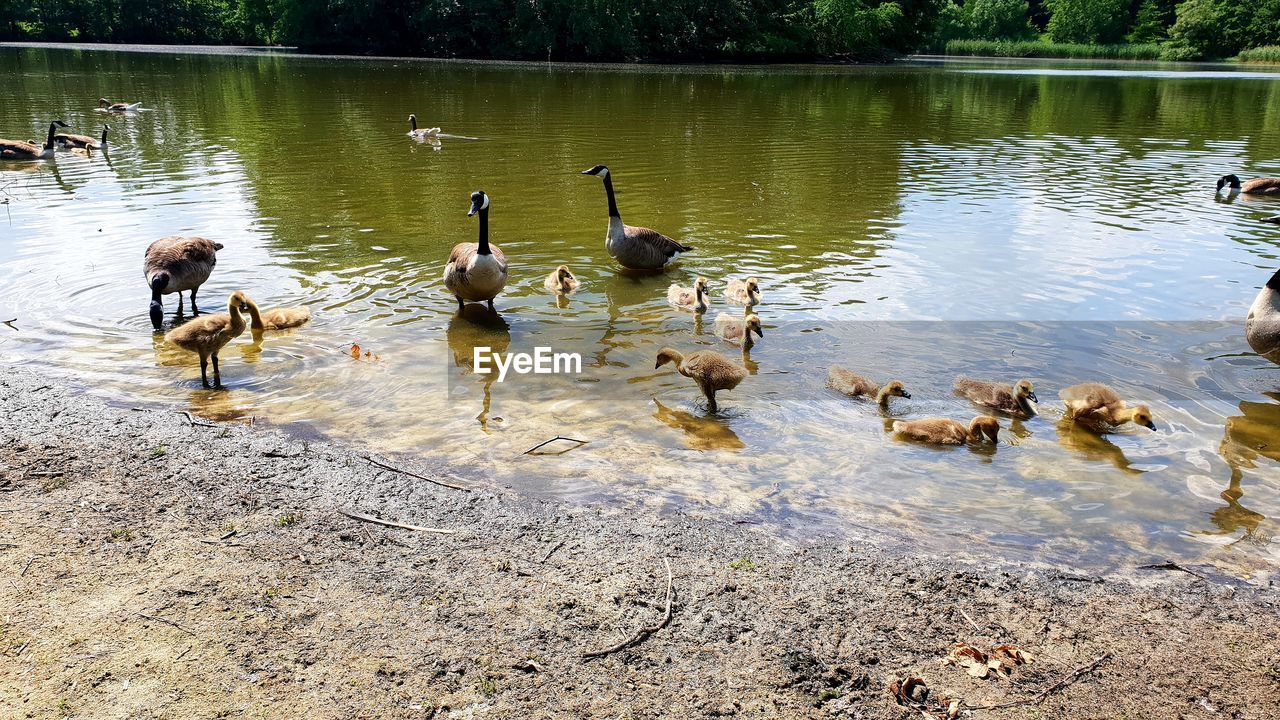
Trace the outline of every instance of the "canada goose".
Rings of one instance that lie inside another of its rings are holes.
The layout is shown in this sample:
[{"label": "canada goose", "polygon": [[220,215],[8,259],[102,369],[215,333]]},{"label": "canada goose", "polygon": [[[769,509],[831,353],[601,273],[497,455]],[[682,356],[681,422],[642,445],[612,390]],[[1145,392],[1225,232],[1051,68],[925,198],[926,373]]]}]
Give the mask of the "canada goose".
[{"label": "canada goose", "polygon": [[34,141],[17,141],[0,139],[0,160],[40,160],[54,157],[55,135],[58,127],[67,127],[66,123],[60,120],[56,120],[50,123],[47,139],[43,147],[36,145]]},{"label": "canada goose", "polygon": [[109,112],[118,113],[122,113],[139,109],[141,106],[141,102],[129,104],[119,102],[113,103],[109,100],[105,98],[99,98],[99,107]]},{"label": "canada goose", "polygon": [[729,282],[725,291],[725,297],[732,302],[745,305],[751,308],[761,303],[762,299],[757,278],[752,277],[745,280],[734,279]]},{"label": "canada goose", "polygon": [[208,388],[207,368],[208,362],[212,358],[214,377],[214,387],[221,387],[218,359],[218,352],[233,339],[243,333],[246,327],[242,311],[254,312],[254,304],[240,291],[234,291],[228,299],[228,312],[202,316],[191,320],[165,334],[165,340],[188,351],[198,353],[200,357],[202,381],[204,387]]},{"label": "canada goose", "polygon": [[715,334],[722,339],[742,347],[744,351],[749,351],[756,342],[752,336],[753,331],[758,337],[763,338],[761,321],[758,315],[750,313],[742,317],[735,317],[727,313],[722,312],[715,320]]},{"label": "canada goose", "polygon": [[1255,178],[1242,183],[1235,174],[1221,176],[1217,182],[1216,190],[1220,192],[1224,186],[1228,186],[1231,193],[1239,192],[1245,194],[1261,194],[1265,195],[1280,194],[1280,178],[1272,177]]},{"label": "canada goose", "polygon": [[1280,271],[1276,271],[1258,293],[1247,315],[1245,326],[1245,334],[1247,342],[1253,350],[1272,362],[1280,363]]},{"label": "canada goose", "polygon": [[255,304],[250,304],[248,308],[251,318],[250,328],[255,332],[284,330],[298,327],[308,322],[311,317],[309,309],[305,307],[281,308],[274,308],[266,310],[260,310]]},{"label": "canada goose", "polygon": [[416,138],[433,138],[439,135],[441,128],[438,127],[419,129],[417,123],[416,115],[411,113],[408,119],[412,129],[406,135]]},{"label": "canada goose", "polygon": [[891,397],[911,398],[910,393],[906,391],[902,382],[895,380],[888,383],[883,386],[878,386],[866,377],[857,374],[841,366],[833,366],[829,369],[827,386],[840,392],[850,397],[865,397],[874,398],[875,402],[883,408],[887,408]]},{"label": "canada goose", "polygon": [[479,190],[471,194],[471,206],[467,216],[479,214],[478,243],[460,243],[454,246],[446,265],[443,276],[445,287],[456,296],[460,309],[465,308],[465,301],[487,301],[489,309],[494,309],[493,299],[503,290],[508,278],[508,264],[503,252],[495,245],[489,244],[488,231],[489,196]]},{"label": "canada goose", "polygon": [[680,374],[694,380],[708,400],[710,412],[717,412],[717,405],[715,395],[717,391],[734,389],[749,374],[746,369],[718,352],[707,350],[697,351],[687,357],[672,348],[664,347],[657,354],[655,369],[672,362]]},{"label": "canada goose", "polygon": [[577,290],[580,284],[579,282],[566,265],[560,265],[557,269],[550,274],[544,281],[544,286],[555,295],[568,295]]},{"label": "canada goose", "polygon": [[1126,404],[1114,390],[1100,383],[1082,383],[1063,389],[1059,394],[1066,407],[1066,416],[1087,425],[1097,425],[1102,424],[1113,427],[1129,422],[1155,430],[1151,412],[1146,405],[1138,405],[1127,409]]},{"label": "canada goose", "polygon": [[109,126],[104,123],[102,133],[99,140],[89,136],[65,133],[60,133],[54,136],[55,142],[67,148],[100,149],[107,147],[107,141]]},{"label": "canada goose", "polygon": [[947,418],[934,417],[911,421],[895,421],[892,426],[894,432],[914,441],[937,444],[959,445],[967,443],[980,444],[986,439],[996,444],[1000,427],[998,421],[994,416],[976,416],[967,427],[957,421]]},{"label": "canada goose", "polygon": [[182,311],[181,291],[190,291],[191,314],[197,314],[196,294],[200,285],[207,281],[216,264],[216,251],[222,249],[223,245],[201,237],[170,236],[155,241],[147,248],[144,258],[144,276],[152,292],[150,308],[150,318],[155,329],[160,331],[163,320],[163,312],[161,298],[163,294],[178,293],[178,312]]},{"label": "canada goose", "polygon": [[609,203],[609,224],[606,239],[606,248],[610,255],[624,267],[631,269],[662,269],[676,254],[694,249],[651,229],[625,225],[619,214],[609,169],[603,165],[597,165],[581,173],[601,177]]},{"label": "canada goose", "polygon": [[961,377],[956,380],[954,388],[955,392],[968,399],[975,404],[1000,411],[1013,416],[1026,419],[1036,415],[1038,410],[1035,404],[1038,400],[1029,381],[1020,378],[1013,386],[1003,383],[991,382]]},{"label": "canada goose", "polygon": [[691,310],[696,313],[703,313],[708,309],[709,299],[707,291],[707,280],[703,277],[698,277],[692,288],[682,287],[674,283],[669,287],[667,298],[670,304],[681,309]]}]

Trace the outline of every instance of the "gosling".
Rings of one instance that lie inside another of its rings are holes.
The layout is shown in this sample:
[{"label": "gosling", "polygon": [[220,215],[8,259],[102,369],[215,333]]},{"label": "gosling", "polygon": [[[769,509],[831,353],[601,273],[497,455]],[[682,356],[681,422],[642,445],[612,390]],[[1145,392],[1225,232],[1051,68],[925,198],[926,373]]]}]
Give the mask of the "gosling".
[{"label": "gosling", "polygon": [[250,326],[253,332],[274,331],[296,328],[308,322],[312,315],[307,307],[275,308],[260,311],[256,305],[251,304],[247,307],[251,317]]},{"label": "gosling", "polygon": [[744,351],[750,351],[754,346],[755,342],[752,333],[763,339],[762,323],[758,315],[750,313],[743,317],[735,317],[727,313],[720,313],[714,321],[715,334],[722,339],[733,344],[741,346]]},{"label": "gosling", "polygon": [[863,397],[874,398],[875,402],[882,408],[887,408],[891,397],[901,397],[909,400],[911,396],[905,388],[902,382],[895,380],[888,383],[883,386],[879,386],[869,379],[840,366],[833,366],[829,369],[827,386],[850,397],[857,398]]},{"label": "gosling", "polygon": [[1066,416],[1087,425],[1103,425],[1114,428],[1129,422],[1154,430],[1156,429],[1150,409],[1143,403],[1130,408],[1113,389],[1100,383],[1082,383],[1064,389],[1058,394],[1066,407]]},{"label": "gosling", "polygon": [[695,352],[686,357],[676,350],[664,346],[657,354],[655,369],[672,362],[679,373],[693,380],[699,387],[708,401],[710,413],[717,412],[716,392],[733,390],[749,375],[747,369],[716,351],[704,350]]},{"label": "gosling", "polygon": [[187,351],[198,353],[200,357],[202,385],[209,389],[207,370],[210,358],[212,360],[215,388],[222,388],[218,360],[218,352],[233,339],[244,332],[246,325],[242,311],[254,312],[257,308],[252,301],[240,291],[234,291],[228,299],[228,312],[197,317],[165,334],[165,340]]},{"label": "gosling", "polygon": [[956,380],[954,388],[957,393],[978,405],[999,411],[1018,418],[1026,419],[1038,414],[1037,397],[1029,380],[1020,379],[1012,386],[1003,383],[991,382],[961,377]]},{"label": "gosling", "polygon": [[988,438],[992,444],[996,443],[1000,427],[998,421],[994,416],[977,416],[966,426],[954,420],[946,418],[934,417],[911,421],[894,421],[892,428],[894,432],[908,439],[919,442],[944,445],[981,444]]},{"label": "gosling", "polygon": [[762,298],[757,277],[752,277],[745,280],[732,279],[726,287],[725,296],[729,301],[752,308],[762,302]]},{"label": "gosling", "polygon": [[561,265],[544,279],[544,286],[551,292],[556,295],[568,295],[577,290],[580,284],[576,277],[572,274],[567,265]]},{"label": "gosling", "polygon": [[703,277],[697,277],[693,288],[686,288],[673,284],[669,287],[667,297],[669,303],[678,308],[692,311],[696,313],[703,313],[708,309],[707,280]]}]

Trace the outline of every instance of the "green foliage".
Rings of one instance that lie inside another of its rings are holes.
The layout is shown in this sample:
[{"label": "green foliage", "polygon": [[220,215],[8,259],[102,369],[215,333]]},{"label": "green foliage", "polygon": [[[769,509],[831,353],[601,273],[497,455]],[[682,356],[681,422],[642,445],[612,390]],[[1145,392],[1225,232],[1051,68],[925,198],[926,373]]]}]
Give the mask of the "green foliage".
[{"label": "green foliage", "polygon": [[977,40],[953,40],[946,45],[944,54],[962,56],[1018,57],[1047,58],[1091,58],[1137,60],[1153,60],[1161,57],[1162,46],[1153,44],[1140,45],[1132,44],[1100,45],[1056,43],[1041,41],[999,41]]},{"label": "green foliage", "polygon": [[987,39],[1025,39],[1031,36],[1034,32],[1028,21],[1029,8],[1027,0],[971,0],[965,7],[968,12],[970,26],[972,30],[972,37]]},{"label": "green foliage", "polygon": [[1252,63],[1280,63],[1280,46],[1263,46],[1244,50],[1240,52],[1236,59],[1241,62]]},{"label": "green foliage", "polygon": [[1167,36],[1163,11],[1154,0],[1143,0],[1135,17],[1132,28],[1126,37],[1127,42],[1138,44],[1156,43],[1164,40]]},{"label": "green foliage", "polygon": [[1047,29],[1049,35],[1056,43],[1097,44],[1113,44],[1121,42],[1129,19],[1129,0],[1050,0],[1048,4],[1051,14]]},{"label": "green foliage", "polygon": [[1213,0],[1187,0],[1177,6],[1177,20],[1169,32],[1170,40],[1164,49],[1163,58],[1171,60],[1197,60],[1209,57],[1218,57],[1224,53],[1224,38],[1220,26],[1222,21],[1217,6]]}]

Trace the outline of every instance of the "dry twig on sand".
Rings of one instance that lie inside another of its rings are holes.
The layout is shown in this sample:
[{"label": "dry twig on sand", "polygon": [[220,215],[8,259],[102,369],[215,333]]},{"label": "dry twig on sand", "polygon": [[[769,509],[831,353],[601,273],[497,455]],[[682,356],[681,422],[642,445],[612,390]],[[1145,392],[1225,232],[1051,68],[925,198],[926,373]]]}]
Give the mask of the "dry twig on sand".
[{"label": "dry twig on sand", "polygon": [[217,427],[217,424],[196,419],[191,412],[184,410],[175,410],[174,412],[185,416],[190,426],[213,427]]},{"label": "dry twig on sand", "polygon": [[162,617],[150,615],[142,613],[136,613],[137,616],[147,620],[162,622],[194,636],[196,632],[186,628],[174,621]]},{"label": "dry twig on sand", "polygon": [[434,484],[444,487],[457,490],[469,492],[470,488],[445,482],[418,474],[396,467],[378,461],[367,455],[359,456],[371,464],[383,469],[399,473]]},{"label": "dry twig on sand", "polygon": [[672,617],[673,599],[673,578],[671,568],[668,560],[664,557],[663,561],[667,572],[667,581],[665,611],[658,623],[642,628],[629,638],[607,648],[594,651],[584,652],[582,656],[584,660],[598,657],[602,657],[637,644],[649,636],[665,627],[670,621]]},{"label": "dry twig on sand", "polygon": [[376,524],[386,526],[416,531],[440,534],[454,534],[454,530],[432,528],[401,523],[393,521],[384,520],[371,516],[343,509],[337,509],[338,513],[352,519]]},{"label": "dry twig on sand", "polygon": [[1062,689],[1073,683],[1084,675],[1092,671],[1111,658],[1111,653],[1105,653],[1089,663],[1076,669],[1052,684],[1047,686],[1031,697],[1000,703],[976,706],[966,705],[961,709],[968,710],[992,710],[1027,705],[1034,705],[1044,701],[1049,695]]}]

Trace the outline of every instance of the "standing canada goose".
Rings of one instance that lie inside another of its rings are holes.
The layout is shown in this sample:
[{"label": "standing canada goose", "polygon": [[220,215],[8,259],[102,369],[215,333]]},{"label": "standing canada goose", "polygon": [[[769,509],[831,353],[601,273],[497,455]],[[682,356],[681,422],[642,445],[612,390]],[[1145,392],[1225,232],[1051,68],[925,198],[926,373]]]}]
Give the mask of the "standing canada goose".
[{"label": "standing canada goose", "polygon": [[284,330],[301,326],[310,320],[311,316],[309,309],[305,307],[281,308],[274,308],[266,310],[261,310],[254,304],[250,303],[247,309],[251,317],[250,327],[255,332]]},{"label": "standing canada goose", "polygon": [[1276,271],[1258,293],[1247,315],[1245,326],[1245,334],[1247,342],[1254,351],[1272,362],[1280,363],[1280,271]]},{"label": "standing canada goose", "polygon": [[991,382],[962,377],[955,381],[954,391],[976,404],[1000,411],[1016,417],[1025,419],[1036,415],[1038,410],[1035,404],[1038,400],[1029,381],[1021,378],[1012,386],[1003,383]]},{"label": "standing canada goose", "polygon": [[66,123],[60,120],[55,120],[50,124],[46,141],[43,148],[30,141],[19,141],[0,139],[0,160],[40,160],[54,157],[55,151],[55,134],[59,127],[67,127]]},{"label": "standing canada goose", "polygon": [[107,147],[107,141],[109,126],[104,123],[102,133],[100,139],[96,139],[90,136],[81,135],[66,133],[60,133],[54,136],[54,140],[58,144],[68,148],[95,149],[101,149]]},{"label": "standing canada goose", "polygon": [[674,349],[663,347],[657,354],[655,369],[672,362],[679,373],[693,380],[699,387],[708,401],[710,411],[714,413],[718,409],[715,395],[717,391],[734,389],[749,374],[746,369],[718,352],[707,350],[697,351],[686,357]]},{"label": "standing canada goose", "polygon": [[508,278],[508,264],[503,252],[496,246],[489,243],[488,230],[489,196],[479,190],[471,194],[471,206],[467,216],[479,214],[478,243],[460,243],[454,246],[445,267],[443,278],[445,287],[456,296],[460,309],[465,308],[465,301],[487,301],[489,309],[494,310],[493,299],[503,290]]},{"label": "standing canada goose", "polygon": [[708,309],[709,299],[707,288],[708,281],[703,277],[698,277],[692,288],[682,287],[674,283],[669,287],[667,298],[669,303],[678,308],[692,311],[696,313],[703,313]]},{"label": "standing canada goose", "polygon": [[1270,195],[1280,194],[1280,178],[1272,177],[1255,178],[1247,181],[1242,184],[1240,179],[1233,174],[1223,176],[1217,181],[1216,190],[1220,192],[1224,186],[1228,186],[1231,193]]},{"label": "standing canada goose", "polygon": [[750,309],[763,302],[757,278],[752,277],[745,280],[734,279],[729,282],[725,291],[725,297],[732,302],[745,305]]},{"label": "standing canada goose", "polygon": [[178,313],[182,312],[182,291],[190,291],[191,314],[197,315],[196,294],[200,285],[207,281],[217,262],[216,251],[222,249],[223,245],[201,237],[170,236],[155,241],[147,248],[144,258],[144,277],[152,291],[150,318],[155,329],[160,331],[163,320],[163,312],[161,298],[163,294],[178,293]]},{"label": "standing canada goose", "polygon": [[195,318],[166,334],[165,340],[188,351],[198,353],[200,357],[202,382],[203,386],[208,388],[207,368],[208,362],[212,358],[215,388],[221,388],[218,352],[233,339],[243,333],[246,327],[242,311],[255,312],[254,304],[239,290],[230,295],[228,302],[228,312],[208,315]]},{"label": "standing canada goose", "polygon": [[892,426],[894,432],[914,441],[937,444],[959,445],[967,443],[980,444],[987,438],[992,444],[996,443],[1000,427],[998,421],[994,416],[976,416],[967,427],[959,422],[946,418],[934,417],[911,421],[895,421]]},{"label": "standing canada goose", "polygon": [[720,338],[736,345],[740,345],[744,351],[749,351],[756,342],[752,336],[753,331],[758,337],[763,338],[761,321],[758,315],[750,313],[742,317],[737,317],[722,312],[715,320],[715,334]]},{"label": "standing canada goose", "polygon": [[829,370],[827,386],[840,392],[850,397],[871,397],[883,408],[887,408],[891,397],[911,398],[910,393],[906,391],[902,382],[895,380],[888,383],[883,386],[878,386],[872,381],[841,366],[832,366]]},{"label": "standing canada goose", "polygon": [[1063,389],[1059,394],[1066,407],[1066,416],[1086,425],[1115,427],[1129,422],[1146,427],[1152,430],[1156,429],[1150,409],[1142,404],[1127,409],[1126,404],[1114,390],[1102,383],[1082,383]]},{"label": "standing canada goose", "polygon": [[105,98],[100,98],[98,102],[100,108],[108,112],[121,113],[137,110],[141,107],[141,102],[134,103],[130,104],[118,102],[114,103]]},{"label": "standing canada goose", "polygon": [[417,123],[416,114],[411,114],[408,119],[412,129],[406,135],[416,138],[433,138],[439,135],[441,128],[438,127],[419,129]]},{"label": "standing canada goose", "polygon": [[579,282],[566,265],[560,265],[557,269],[550,274],[544,281],[544,286],[555,295],[568,295],[577,290],[580,284]]},{"label": "standing canada goose", "polygon": [[606,239],[606,248],[610,255],[624,267],[631,269],[661,269],[679,253],[694,249],[649,228],[630,226],[623,223],[619,213],[609,169],[603,165],[597,165],[581,173],[600,177],[603,181],[609,205],[609,224]]}]

